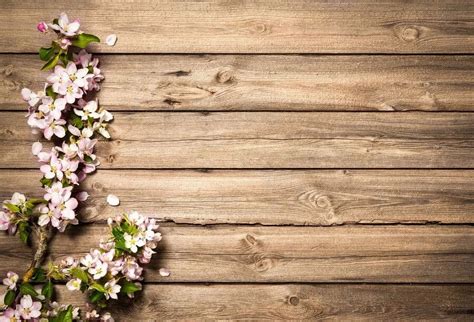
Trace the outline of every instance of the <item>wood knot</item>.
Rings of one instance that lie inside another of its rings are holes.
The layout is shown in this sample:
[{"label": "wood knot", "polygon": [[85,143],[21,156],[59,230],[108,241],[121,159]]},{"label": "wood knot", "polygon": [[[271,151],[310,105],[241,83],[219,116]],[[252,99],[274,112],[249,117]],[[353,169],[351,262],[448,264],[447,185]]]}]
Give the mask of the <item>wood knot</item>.
[{"label": "wood knot", "polygon": [[108,158],[106,158],[109,163],[113,163],[115,161],[116,157],[114,154],[111,154],[106,157]]},{"label": "wood knot", "polygon": [[319,196],[316,200],[316,205],[321,208],[326,208],[331,207],[331,203],[329,197],[322,195],[324,196]]},{"label": "wood knot", "polygon": [[103,185],[102,184],[98,182],[94,182],[92,185],[92,187],[94,190],[101,191],[103,189]]},{"label": "wood knot", "polygon": [[251,234],[247,234],[245,238],[245,241],[249,244],[253,246],[256,246],[258,244],[258,240],[252,235]]},{"label": "wood knot", "polygon": [[299,304],[299,298],[296,296],[290,296],[288,301],[291,305],[296,306]]},{"label": "wood knot", "polygon": [[415,27],[411,26],[408,26],[403,29],[400,34],[400,38],[408,42],[410,42],[414,41],[418,39],[420,35],[420,31]]},{"label": "wood knot", "polygon": [[14,66],[10,64],[8,65],[4,68],[4,71],[3,71],[6,76],[10,76],[13,72]]},{"label": "wood knot", "polygon": [[264,272],[267,271],[273,267],[273,263],[271,259],[267,258],[265,258],[255,262],[255,267],[256,271],[260,272]]},{"label": "wood knot", "polygon": [[227,68],[218,72],[215,78],[218,83],[229,83],[233,81],[234,79],[234,73],[232,69],[228,68]]}]

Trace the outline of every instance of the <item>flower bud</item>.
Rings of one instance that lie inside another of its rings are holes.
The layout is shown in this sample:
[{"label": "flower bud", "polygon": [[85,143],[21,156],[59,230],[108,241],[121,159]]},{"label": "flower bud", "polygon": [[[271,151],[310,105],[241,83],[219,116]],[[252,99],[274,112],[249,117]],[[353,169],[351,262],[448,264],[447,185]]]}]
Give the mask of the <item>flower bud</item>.
[{"label": "flower bud", "polygon": [[48,26],[44,21],[37,23],[37,30],[43,33],[47,32],[48,30]]}]

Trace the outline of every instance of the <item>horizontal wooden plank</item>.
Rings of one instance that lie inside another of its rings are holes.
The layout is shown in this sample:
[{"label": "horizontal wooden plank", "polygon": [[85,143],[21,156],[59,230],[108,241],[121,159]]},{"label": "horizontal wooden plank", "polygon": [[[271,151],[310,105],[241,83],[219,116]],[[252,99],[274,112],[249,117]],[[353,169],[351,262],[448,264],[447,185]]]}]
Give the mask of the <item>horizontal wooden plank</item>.
[{"label": "horizontal wooden plank", "polygon": [[[353,226],[317,227],[274,227],[228,226],[187,227],[168,225],[161,228],[164,237],[156,257],[147,270],[147,281],[200,282],[397,282],[435,282],[444,283],[457,282],[472,283],[474,274],[474,226]],[[50,253],[54,259],[79,255],[98,245],[99,240],[107,233],[105,226],[89,225],[74,228],[67,234],[60,234],[53,240]],[[19,267],[26,267],[31,257],[31,251],[16,238],[1,234],[0,239],[0,274]],[[169,268],[172,272],[170,277],[161,277],[158,272],[159,267]]]},{"label": "horizontal wooden plank", "polygon": [[[116,213],[133,209],[163,221],[192,224],[218,224],[225,223],[277,225],[327,225],[351,223],[411,223],[430,222],[453,223],[474,223],[474,170],[359,170],[273,171],[217,170],[204,172],[198,171],[116,170],[112,171],[101,169],[82,184],[81,188],[89,192],[90,198],[81,210],[81,220],[87,222],[103,222]],[[0,200],[9,199],[13,191],[20,191],[34,197],[41,197],[43,192],[38,181],[41,176],[38,170],[0,170]],[[106,196],[111,193],[117,195],[121,202],[120,207],[112,208],[106,204]]]},{"label": "horizontal wooden plank", "polygon": [[269,1],[223,1],[217,0],[195,1],[159,1],[147,0],[118,2],[113,0],[80,2],[69,0],[60,0],[53,3],[47,0],[23,1],[5,0],[0,3],[0,51],[5,52],[33,52],[46,43],[46,37],[39,36],[35,29],[36,22],[43,20],[52,20],[62,9],[66,9],[72,18],[80,18],[85,31],[99,35],[103,40],[109,33],[117,33],[119,40],[115,47],[95,47],[96,51],[128,53],[470,53],[474,52],[473,22],[474,6],[470,0],[444,1],[440,2],[424,1],[407,2],[402,0],[378,2],[376,6],[372,1],[352,1],[343,3],[335,1],[293,1],[289,0]]},{"label": "horizontal wooden plank", "polygon": [[[113,307],[110,312],[121,320],[145,321],[151,318],[158,320],[169,319],[185,319],[189,320],[204,319],[257,319],[286,320],[313,319],[386,321],[401,320],[435,320],[444,319],[460,321],[472,321],[474,306],[474,286],[470,285],[320,285],[289,284],[273,285],[238,284],[166,284],[152,285],[148,284],[145,288],[142,296],[133,301],[125,301]],[[60,300],[65,302],[83,306],[83,297],[77,292],[70,292],[60,286]]]},{"label": "horizontal wooden plank", "polygon": [[[326,56],[220,55],[188,56],[176,55],[154,56],[106,55],[100,57],[106,78],[99,96],[102,104],[112,110],[306,110],[348,111],[376,110],[385,111],[417,110],[436,111],[473,111],[474,94],[473,89],[474,56]],[[22,87],[39,88],[47,75],[38,71],[42,64],[36,55],[0,55],[0,62],[0,109],[26,109],[19,93]]]},{"label": "horizontal wooden plank", "polygon": [[[98,154],[102,162],[102,168],[320,168],[467,168],[474,167],[473,149],[474,113],[410,113],[406,114],[370,113],[279,112],[205,113],[155,113],[137,112],[133,113],[117,113],[111,131],[114,140],[109,142],[103,141],[98,144]],[[30,150],[33,139],[22,112],[5,112],[0,115],[0,168],[37,167]]]}]

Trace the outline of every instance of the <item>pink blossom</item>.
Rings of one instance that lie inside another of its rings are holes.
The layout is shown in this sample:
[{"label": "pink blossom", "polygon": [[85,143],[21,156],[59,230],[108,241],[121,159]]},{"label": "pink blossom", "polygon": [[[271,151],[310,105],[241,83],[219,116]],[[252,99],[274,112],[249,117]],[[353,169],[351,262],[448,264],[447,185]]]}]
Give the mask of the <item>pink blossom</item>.
[{"label": "pink blossom", "polygon": [[120,292],[121,286],[116,283],[118,282],[114,279],[112,279],[105,283],[104,287],[106,290],[106,291],[105,295],[106,299],[112,298],[113,299],[118,299],[118,298],[117,294]]},{"label": "pink blossom", "polygon": [[3,284],[10,290],[15,290],[16,288],[19,277],[17,274],[11,271],[7,273],[7,277],[3,279]]},{"label": "pink blossom", "polygon": [[104,263],[97,259],[95,264],[94,267],[90,268],[89,268],[88,272],[93,275],[93,279],[97,280],[102,278],[103,277],[107,274],[108,264],[106,263]]},{"label": "pink blossom", "polygon": [[12,308],[8,308],[3,312],[3,316],[0,316],[0,322],[9,322],[20,321],[21,315],[20,317],[20,312]]},{"label": "pink blossom", "polygon": [[54,182],[51,187],[47,187],[46,190],[47,193],[44,195],[44,199],[51,202],[54,205],[58,205],[60,204],[62,200],[66,199],[67,200],[70,198],[72,190],[72,186],[63,187],[62,183],[60,182]]},{"label": "pink blossom", "polygon": [[60,119],[62,115],[62,111],[65,109],[66,105],[66,100],[63,98],[58,98],[54,100],[52,97],[47,96],[42,99],[42,103],[39,107],[38,109],[45,114],[49,114],[52,115],[55,120],[59,120]]},{"label": "pink blossom", "polygon": [[38,223],[40,226],[44,226],[51,222],[54,228],[59,226],[60,216],[60,214],[58,210],[53,206],[55,205],[51,205],[50,204],[51,208],[47,206],[42,206],[40,209],[40,216],[38,219]]},{"label": "pink blossom", "polygon": [[81,116],[82,121],[83,120],[88,120],[89,116],[95,119],[101,118],[99,113],[97,113],[98,105],[97,101],[93,100],[88,102],[87,103],[83,108],[82,110],[78,109],[74,109],[74,113],[79,116]]},{"label": "pink blossom", "polygon": [[74,36],[79,32],[80,24],[79,20],[77,19],[71,22],[70,22],[68,17],[66,13],[61,13],[57,24],[50,24],[49,26],[53,29],[69,37]]},{"label": "pink blossom", "polygon": [[73,83],[79,87],[84,87],[86,83],[85,77],[88,73],[88,69],[86,68],[82,68],[78,70],[76,64],[72,62],[69,62],[67,66],[65,71],[69,78]]},{"label": "pink blossom", "polygon": [[51,159],[49,164],[42,165],[39,170],[44,174],[45,178],[50,179],[56,178],[57,176],[58,180],[62,180],[63,176],[62,168],[62,164],[60,160],[54,155],[52,155]]},{"label": "pink blossom", "polygon": [[20,313],[20,314],[23,319],[27,319],[38,318],[41,314],[40,310],[42,306],[40,302],[34,302],[31,297],[30,295],[24,295],[20,301],[20,304],[17,304],[16,308]]},{"label": "pink blossom", "polygon": [[78,85],[69,80],[60,85],[58,89],[58,92],[60,95],[64,95],[65,99],[66,99],[67,103],[71,104],[75,102],[76,100],[77,99],[82,97],[83,96],[83,92]]},{"label": "pink blossom", "polygon": [[79,161],[70,160],[65,158],[61,160],[61,168],[64,174],[69,181],[73,184],[78,184],[78,175],[74,172],[78,170]]},{"label": "pink blossom", "polygon": [[48,26],[44,21],[37,23],[37,30],[43,33],[47,32],[48,30]]},{"label": "pink blossom", "polygon": [[59,119],[57,120],[52,117],[54,116],[49,116],[45,118],[45,119],[47,126],[43,131],[44,133],[44,137],[49,140],[51,139],[53,135],[54,135],[60,138],[62,138],[66,135],[65,128],[62,126],[66,124],[66,121],[63,119]]},{"label": "pink blossom", "polygon": [[14,218],[14,214],[8,211],[4,212],[5,211],[0,211],[0,230],[3,231],[8,231],[8,233],[13,234],[16,232],[16,228],[17,228],[16,224],[13,223],[12,219]]},{"label": "pink blossom", "polygon": [[59,88],[63,85],[69,81],[69,77],[64,67],[60,65],[56,65],[54,69],[54,72],[50,74],[47,78],[47,80],[51,85],[52,83],[52,88],[54,92],[59,93]]},{"label": "pink blossom", "polygon": [[24,100],[27,101],[30,106],[35,106],[40,100],[42,98],[46,95],[45,94],[44,92],[39,92],[35,93],[31,91],[31,90],[27,88],[23,88],[21,91],[21,94]]}]

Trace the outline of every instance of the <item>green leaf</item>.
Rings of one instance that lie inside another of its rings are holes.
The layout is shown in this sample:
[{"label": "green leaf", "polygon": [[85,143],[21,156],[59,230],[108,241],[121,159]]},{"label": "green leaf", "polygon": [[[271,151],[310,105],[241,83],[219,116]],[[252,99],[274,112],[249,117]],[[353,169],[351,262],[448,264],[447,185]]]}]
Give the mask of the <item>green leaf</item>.
[{"label": "green leaf", "polygon": [[53,182],[53,180],[52,179],[48,179],[44,177],[44,179],[43,177],[40,181],[43,186],[51,187],[51,186]]},{"label": "green leaf", "polygon": [[89,277],[87,273],[83,270],[79,268],[75,267],[77,268],[72,268],[70,271],[72,276],[73,276],[80,279],[82,282],[87,283],[88,283],[89,279]]},{"label": "green leaf", "polygon": [[39,294],[37,292],[31,284],[27,283],[22,283],[20,286],[20,290],[21,294],[25,295],[29,295],[35,297]]},{"label": "green leaf", "polygon": [[43,66],[41,69],[42,70],[48,70],[53,68],[57,65],[61,52],[61,51],[59,52],[45,64]]},{"label": "green leaf", "polygon": [[115,241],[115,248],[119,250],[126,251],[128,250],[125,245],[124,232],[117,226],[112,229],[112,233],[114,237]]},{"label": "green leaf", "polygon": [[23,221],[19,223],[19,236],[22,241],[26,244],[28,243],[30,234],[31,232],[31,228],[28,223],[29,222]]},{"label": "green leaf", "polygon": [[101,292],[94,290],[94,292],[93,290],[89,296],[89,301],[92,303],[96,303],[100,301],[105,298],[104,294]]},{"label": "green leaf", "polygon": [[4,300],[4,304],[8,306],[11,306],[13,303],[15,299],[16,295],[15,291],[11,290],[7,290],[9,291],[5,294]]},{"label": "green leaf", "polygon": [[60,59],[64,66],[68,66],[67,65],[69,62],[68,58],[66,53],[62,53],[61,55],[60,53]]},{"label": "green leaf", "polygon": [[82,33],[77,36],[77,38],[72,41],[72,45],[81,48],[85,48],[92,42],[100,42],[100,40],[97,36],[90,34]]},{"label": "green leaf", "polygon": [[46,299],[50,300],[51,299],[53,295],[54,289],[53,282],[52,284],[51,280],[48,280],[43,286],[41,294],[44,295]]},{"label": "green leaf", "polygon": [[35,272],[31,279],[32,281],[42,283],[47,281],[45,270],[41,268],[37,268],[35,271]]},{"label": "green leaf", "polygon": [[125,280],[123,283],[120,291],[123,293],[128,294],[133,294],[133,293],[141,290],[141,287],[136,285],[135,283]]},{"label": "green leaf", "polygon": [[56,99],[57,95],[58,94],[54,92],[52,86],[48,86],[46,89],[46,95],[52,97],[54,99]]},{"label": "green leaf", "polygon": [[10,203],[4,203],[4,206],[9,210],[14,213],[18,213],[20,212],[20,208],[17,206]]},{"label": "green leaf", "polygon": [[106,293],[107,291],[104,286],[98,283],[94,283],[89,287],[96,290],[102,293]]},{"label": "green leaf", "polygon": [[70,118],[70,123],[75,127],[79,129],[82,129],[84,127],[82,119],[78,116],[74,114],[72,114]]},{"label": "green leaf", "polygon": [[56,322],[72,322],[73,320],[73,308],[70,304],[67,308],[61,311],[57,314],[58,315],[49,321]]},{"label": "green leaf", "polygon": [[41,47],[39,51],[39,56],[41,60],[46,61],[50,60],[53,57],[54,53],[54,48],[52,47],[47,47],[49,48]]}]

